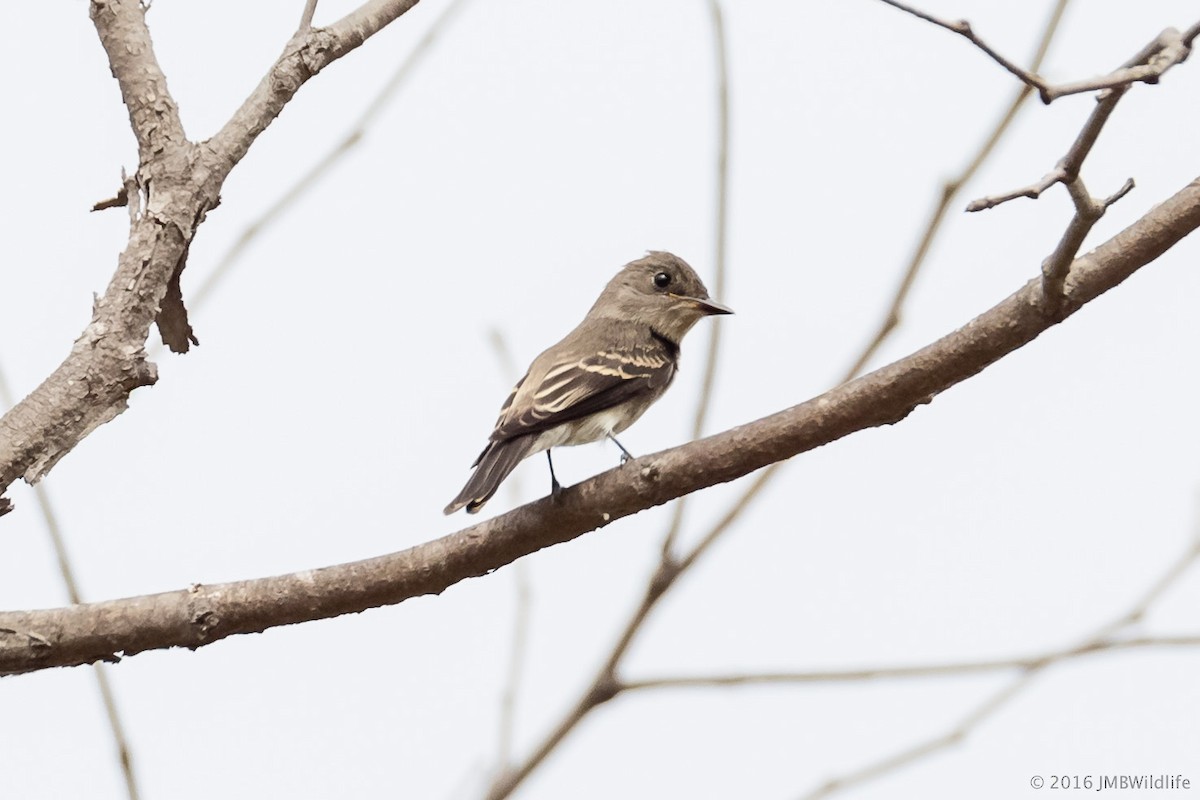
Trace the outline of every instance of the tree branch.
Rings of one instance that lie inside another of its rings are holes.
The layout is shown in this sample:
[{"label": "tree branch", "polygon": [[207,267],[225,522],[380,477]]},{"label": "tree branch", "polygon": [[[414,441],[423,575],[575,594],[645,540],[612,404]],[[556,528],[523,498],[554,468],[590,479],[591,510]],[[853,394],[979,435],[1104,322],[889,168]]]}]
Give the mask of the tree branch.
[{"label": "tree branch", "polygon": [[365,139],[373,122],[406,83],[426,56],[431,52],[435,43],[466,4],[466,0],[451,0],[443,8],[441,14],[409,52],[375,96],[370,100],[342,138],[293,183],[281,192],[275,201],[258,217],[247,224],[201,283],[190,291],[190,306],[198,309],[219,287],[251,243],[284,215],[287,210],[303,197],[348,154]]},{"label": "tree branch", "polygon": [[1053,86],[1034,71],[1026,70],[1007,59],[978,36],[966,20],[946,20],[919,10],[897,0],[880,0],[886,4],[918,18],[963,36],[997,63],[1027,85],[1037,90],[1042,101],[1048,104],[1061,97],[1093,91],[1112,89],[1126,89],[1135,82],[1156,83],[1167,70],[1187,59],[1190,54],[1191,43],[1200,27],[1200,23],[1193,25],[1185,35],[1172,28],[1166,29],[1137,56],[1108,75]]},{"label": "tree branch", "polygon": [[1050,303],[1057,305],[1063,300],[1063,288],[1071,264],[1082,245],[1087,235],[1111,205],[1123,197],[1134,188],[1134,181],[1128,178],[1119,190],[1107,198],[1098,201],[1089,194],[1080,177],[1076,176],[1067,186],[1076,210],[1054,251],[1042,264],[1043,291]]},{"label": "tree branch", "polygon": [[359,46],[377,32],[416,5],[419,0],[371,0],[329,27],[300,29],[256,88],[218,133],[204,145],[212,155],[212,166],[222,178],[242,159],[258,136],[270,125],[303,84],[333,62]]},{"label": "tree branch", "polygon": [[1095,107],[1066,154],[1051,172],[1032,184],[1003,194],[990,196],[973,201],[965,208],[969,213],[988,209],[1017,198],[1025,197],[1035,199],[1057,183],[1069,184],[1077,179],[1084,161],[1090,153],[1102,130],[1126,90],[1122,88],[1109,91],[1099,98]]},{"label": "tree branch", "polygon": [[622,691],[631,691],[670,688],[703,688],[860,682],[893,679],[925,678],[1013,670],[1025,670],[1089,656],[1126,650],[1181,647],[1191,648],[1200,646],[1200,634],[1171,636],[1144,636],[1132,638],[1096,640],[1031,656],[982,660],[854,669],[804,671],[769,673],[750,673],[654,677],[620,682]]},{"label": "tree branch", "polygon": [[109,60],[111,70],[118,83],[139,148],[139,159],[144,164],[153,161],[157,155],[185,145],[187,141],[178,108],[167,87],[166,78],[157,60],[145,18],[145,7],[137,0],[91,0],[90,15]]},{"label": "tree branch", "polygon": [[[805,800],[814,800],[911,764],[937,752],[961,743],[975,730],[1028,688],[1036,677],[1049,667],[1063,659],[1114,648],[1152,646],[1153,638],[1114,639],[1119,631],[1140,621],[1150,607],[1192,567],[1200,556],[1200,537],[1194,537],[1188,547],[1153,583],[1129,609],[1098,628],[1075,647],[1069,648],[1024,665],[1020,675],[976,706],[951,729],[853,771],[831,779],[804,796]],[[1163,645],[1192,646],[1193,636],[1163,637],[1157,641]]]},{"label": "tree branch", "polygon": [[912,7],[897,0],[880,0],[884,3],[911,15],[962,36],[973,44],[1006,70],[1032,88],[1036,89],[1044,102],[1049,103],[1048,92],[1049,84],[1033,71],[1026,70],[1006,58],[990,46],[976,34],[967,20],[945,20]]},{"label": "tree branch", "polygon": [[[151,323],[156,321],[166,343],[180,353],[194,340],[178,288],[190,244],[207,211],[217,206],[223,181],[256,139],[307,80],[416,4],[417,0],[372,0],[328,28],[300,31],[261,83],[216,138],[199,147],[186,140],[177,109],[155,57],[143,7],[139,0],[93,0],[89,10],[126,104],[139,149],[139,169],[126,187],[131,223],[129,243],[118,259],[118,268],[104,294],[95,303],[92,319],[62,364],[28,396],[0,418],[0,494],[19,477],[33,485],[92,431],[125,410],[130,392],[157,381],[157,370],[144,351]],[[8,500],[0,496],[0,515],[12,508]]]},{"label": "tree branch", "polygon": [[[1039,277],[966,325],[905,358],[785,411],[707,438],[636,460],[563,491],[558,498],[546,498],[453,534],[395,554],[293,574],[57,609],[0,613],[0,627],[11,633],[0,638],[0,674],[108,660],[148,650],[178,646],[198,648],[227,636],[354,612],[440,591],[466,578],[481,576],[537,550],[572,539],[634,513],[700,489],[728,481],[866,428],[898,422],[920,405],[1033,340],[1061,318],[1046,303]],[[1074,262],[1064,288],[1063,319],[1153,261],[1200,225],[1200,178],[1093,251]]]}]

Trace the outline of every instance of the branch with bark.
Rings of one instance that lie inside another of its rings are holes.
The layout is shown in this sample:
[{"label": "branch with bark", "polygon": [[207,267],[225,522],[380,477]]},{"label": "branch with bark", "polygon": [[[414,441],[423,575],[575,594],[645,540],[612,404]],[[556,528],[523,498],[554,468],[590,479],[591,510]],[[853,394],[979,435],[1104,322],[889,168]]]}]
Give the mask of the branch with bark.
[{"label": "branch with bark", "polygon": [[[139,153],[139,167],[121,189],[131,217],[128,245],[119,257],[117,270],[104,293],[95,302],[92,318],[62,364],[28,396],[0,418],[0,495],[18,478],[34,484],[95,429],[123,412],[134,389],[155,384],[158,372],[144,350],[151,324],[156,322],[165,343],[175,352],[186,352],[195,341],[179,286],[190,245],[207,212],[219,204],[221,189],[229,173],[305,82],[414,6],[417,0],[373,0],[327,28],[305,27],[298,31],[257,87],[228,122],[210,141],[190,142],[153,49],[144,6],[136,0],[92,0],[89,11],[128,110]],[[0,515],[12,509],[9,501],[0,496]],[[120,200],[97,204],[111,208]]]},{"label": "branch with bark", "polygon": [[1047,301],[1038,277],[964,326],[903,359],[779,413],[689,444],[637,459],[563,491],[559,498],[546,498],[448,536],[391,555],[275,577],[184,589],[160,594],[55,609],[0,613],[0,674],[111,660],[149,650],[176,647],[198,648],[228,636],[351,613],[441,591],[466,578],[484,575],[534,551],[571,540],[622,518],[697,490],[732,480],[860,430],[898,422],[919,406],[1021,347],[1148,264],[1200,226],[1200,182],[1198,178],[1105,243],[1075,261],[1065,283],[1061,314]]}]

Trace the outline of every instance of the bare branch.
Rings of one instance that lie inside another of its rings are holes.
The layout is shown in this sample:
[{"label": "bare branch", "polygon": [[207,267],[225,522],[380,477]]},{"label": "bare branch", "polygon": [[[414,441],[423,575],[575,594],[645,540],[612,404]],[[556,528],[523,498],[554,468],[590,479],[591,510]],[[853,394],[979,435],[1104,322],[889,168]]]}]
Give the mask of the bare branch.
[{"label": "bare branch", "polygon": [[[227,636],[358,611],[440,591],[463,579],[483,575],[537,550],[572,539],[624,517],[694,491],[731,480],[863,429],[900,421],[920,405],[1038,337],[1058,321],[1048,314],[1038,278],[971,322],[905,358],[790,409],[711,437],[637,459],[565,490],[556,498],[545,498],[450,535],[395,554],[299,573],[57,609],[0,613],[0,626],[18,633],[0,641],[0,674],[79,664],[173,646],[200,647]],[[1157,258],[1200,225],[1200,180],[1196,180],[1074,264],[1065,287],[1064,317],[1120,283],[1138,269]],[[46,640],[48,646],[31,646],[32,636]]]},{"label": "bare branch", "polygon": [[345,135],[290,186],[258,217],[245,226],[239,235],[196,289],[191,292],[190,305],[195,308],[201,307],[221,284],[250,244],[277,221],[299,200],[363,141],[371,125],[379,114],[395,96],[460,11],[466,6],[468,0],[451,0],[377,93],[366,105]]},{"label": "bare branch", "polygon": [[1188,59],[1191,43],[1173,28],[1168,28],[1137,55],[1109,75],[1048,87],[1044,100],[1048,103],[1060,97],[1093,91],[1126,88],[1137,82],[1155,84],[1168,69]]},{"label": "bare branch", "polygon": [[1081,178],[1077,177],[1066,184],[1076,209],[1075,213],[1054,251],[1042,264],[1043,292],[1053,308],[1062,303],[1064,287],[1070,265],[1082,246],[1087,235],[1111,205],[1131,191],[1134,186],[1133,179],[1128,179],[1118,191],[1105,200],[1095,200],[1087,191]]},{"label": "bare branch", "polygon": [[243,158],[253,143],[278,115],[303,84],[333,62],[359,46],[378,31],[416,5],[418,0],[370,0],[353,12],[326,28],[312,28],[292,40],[264,78],[221,130],[204,145],[212,156],[210,165],[223,179],[230,169]]},{"label": "bare branch", "polygon": [[[716,65],[717,146],[714,268],[715,276],[713,293],[719,300],[726,297],[726,267],[728,223],[729,145],[729,89],[727,43],[722,10],[718,0],[709,0],[708,6],[713,36],[714,61]],[[698,405],[695,412],[691,439],[699,439],[703,434],[717,370],[720,339],[723,323],[715,318],[708,327],[709,339]],[[672,517],[662,543],[662,559],[670,559],[676,539],[682,527],[687,499],[681,499],[672,509]]]},{"label": "bare branch", "polygon": [[880,0],[886,4],[964,37],[1005,69],[1030,87],[1038,90],[1043,102],[1051,102],[1047,95],[1049,88],[1048,84],[1034,72],[1028,71],[1005,58],[975,34],[969,22],[965,20],[948,21],[918,10],[897,0]]},{"label": "bare branch", "polygon": [[988,698],[965,716],[956,727],[945,733],[904,749],[888,757],[827,781],[810,793],[803,795],[803,800],[816,800],[850,787],[881,776],[962,742],[972,730],[992,716],[1030,684],[1036,672],[1030,670]]},{"label": "bare branch", "polygon": [[949,21],[921,11],[897,0],[880,0],[886,4],[964,37],[1025,84],[1037,90],[1043,102],[1049,104],[1060,97],[1098,90],[1124,89],[1137,82],[1156,83],[1168,69],[1186,60],[1190,53],[1191,42],[1195,35],[1192,31],[1200,29],[1200,22],[1191,28],[1186,37],[1173,28],[1165,30],[1133,60],[1107,75],[1054,86],[1033,71],[1027,71],[1007,59],[978,36],[966,20]]},{"label": "bare branch", "polygon": [[1193,636],[1126,639],[1114,639],[1115,634],[1139,621],[1152,604],[1176,583],[1200,558],[1200,543],[1192,541],[1189,546],[1151,585],[1139,600],[1127,611],[1101,626],[1077,646],[1024,665],[1023,674],[973,709],[950,731],[905,749],[891,756],[829,781],[805,796],[806,800],[823,797],[850,786],[872,779],[964,741],[970,733],[1026,689],[1043,670],[1067,658],[1116,649],[1158,646],[1152,642],[1167,646],[1192,646],[1200,641]]},{"label": "bare branch", "polygon": [[[107,290],[96,302],[93,317],[65,360],[35,391],[0,418],[0,493],[20,477],[33,485],[94,429],[124,412],[131,391],[155,383],[158,373],[143,351],[151,323],[157,322],[166,342],[179,351],[194,340],[177,287],[193,236],[208,211],[217,206],[223,181],[259,135],[307,80],[416,4],[416,0],[372,0],[327,29],[314,29],[294,40],[248,100],[214,139],[199,147],[188,141],[154,53],[142,5],[136,0],[92,0],[91,15],[128,109],[141,156],[137,174],[125,184],[131,220],[129,241]],[[0,515],[12,506],[0,496]]]},{"label": "bare branch", "polygon": [[1031,185],[1003,194],[986,197],[969,203],[966,210],[972,212],[988,209],[1020,197],[1037,198],[1045,191],[1057,183],[1070,183],[1078,178],[1083,163],[1091,151],[1101,132],[1126,89],[1113,89],[1100,97],[1097,104],[1067,153],[1050,173]]},{"label": "bare branch", "polygon": [[524,669],[532,604],[530,582],[525,562],[519,561],[514,566],[515,604],[513,628],[508,669],[501,700],[498,730],[497,762],[501,771],[508,769],[511,762],[512,746],[516,724],[517,700]]},{"label": "bare branch", "polygon": [[315,13],[318,0],[305,0],[305,4],[303,9],[301,18],[298,26],[297,33],[301,34],[311,29],[313,20]]},{"label": "bare branch", "polygon": [[187,143],[178,108],[168,89],[165,76],[157,60],[145,19],[145,10],[139,0],[91,0],[90,14],[108,58],[113,75],[117,79],[139,149],[139,158],[143,165],[176,151]]},{"label": "bare branch", "polygon": [[[707,4],[711,22],[714,58],[716,65],[716,180],[714,222],[715,235],[714,252],[714,296],[726,302],[727,266],[729,161],[730,147],[728,49],[722,9],[718,0],[710,0]],[[709,344],[699,402],[693,422],[692,438],[700,438],[703,434],[718,364],[718,356],[722,326],[719,319],[713,319],[715,324],[709,327]]]},{"label": "bare branch", "polygon": [[975,212],[988,209],[1019,198],[1037,199],[1043,193],[1051,187],[1065,180],[1065,171],[1060,167],[1056,167],[1052,172],[1048,173],[1037,181],[1029,185],[1001,194],[992,195],[972,201],[966,207],[966,212]]},{"label": "bare branch", "polygon": [[[120,766],[129,800],[139,800],[138,785],[133,767],[133,758],[115,696],[103,664],[94,664],[93,670]],[[70,602],[74,604],[82,603],[82,599],[68,547],[48,492],[42,484],[34,486],[34,492],[43,520],[44,525],[59,566],[60,574]],[[9,408],[14,400],[5,372],[0,368],[0,403]]]},{"label": "bare branch", "polygon": [[[617,669],[629,647],[657,601],[668,592],[675,582],[729,527],[777,470],[779,464],[773,464],[762,471],[734,506],[681,561],[676,559],[673,544],[682,526],[684,502],[677,503],[661,549],[659,566],[646,588],[644,600],[628,621],[610,655],[587,689],[560,723],[525,762],[497,780],[493,785],[489,796],[494,799],[505,797],[546,758],[569,731],[598,706],[587,702],[608,697],[612,686],[617,683]],[[941,206],[930,223],[923,241],[910,264],[882,328],[841,383],[859,374],[875,350],[895,328],[901,308],[942,216],[959,187],[975,172],[999,139],[1021,103],[1029,95],[1029,87],[1023,87],[995,130],[954,186],[947,184]],[[1035,65],[1041,64],[1068,0],[1059,0],[1044,32],[1034,59]],[[718,51],[724,47],[718,7],[713,17]],[[695,438],[702,432],[703,404],[697,414]],[[719,51],[718,62],[725,57]],[[710,360],[716,352],[710,349]]]},{"label": "bare branch", "polygon": [[[515,733],[517,701],[524,670],[532,605],[531,597],[532,591],[526,563],[519,561],[514,565],[515,603],[512,636],[508,669],[500,703],[496,766],[495,775],[504,774],[511,766],[512,745]],[[520,374],[506,339],[501,330],[492,328],[489,338],[507,385],[514,375]],[[522,496],[519,475],[513,475],[504,483],[514,501]]]},{"label": "bare branch", "polygon": [[1200,634],[1174,636],[1149,636],[1125,639],[1105,639],[1050,651],[1036,656],[1016,657],[986,660],[922,664],[892,667],[767,673],[749,673],[718,675],[672,676],[622,681],[621,691],[631,691],[667,688],[703,688],[859,682],[895,679],[924,678],[1014,670],[1023,670],[1078,659],[1082,657],[1128,650],[1200,646]]},{"label": "bare branch", "polygon": [[[1017,111],[1032,90],[1028,85],[1023,85],[982,146],[960,175],[944,184],[940,202],[931,215],[922,236],[909,261],[903,277],[893,296],[891,304],[875,334],[838,382],[844,383],[860,375],[877,351],[899,325],[907,298],[949,207],[960,190],[973,176],[991,153],[1015,117]],[[778,473],[779,464],[773,464],[759,473],[732,506],[704,536],[697,547],[686,558],[682,566],[686,569],[714,544]],[[1036,71],[1043,61],[1069,0],[1059,0],[1049,17],[1032,61],[1032,71]]]}]

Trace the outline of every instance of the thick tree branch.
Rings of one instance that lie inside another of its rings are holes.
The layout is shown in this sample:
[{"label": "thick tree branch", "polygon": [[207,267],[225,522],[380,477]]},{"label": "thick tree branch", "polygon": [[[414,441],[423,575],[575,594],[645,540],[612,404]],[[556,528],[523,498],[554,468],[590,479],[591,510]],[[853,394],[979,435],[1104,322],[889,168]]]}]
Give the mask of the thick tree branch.
[{"label": "thick tree branch", "polygon": [[[300,30],[257,89],[215,139],[198,148],[186,139],[176,106],[154,54],[142,4],[136,0],[92,0],[92,18],[127,107],[139,150],[139,168],[125,188],[131,219],[130,237],[111,283],[95,305],[92,319],[65,360],[39,387],[0,418],[0,494],[19,477],[34,484],[94,429],[123,412],[133,389],[154,384],[158,374],[143,350],[152,322],[157,322],[165,342],[181,353],[194,341],[178,286],[193,236],[208,210],[217,206],[223,181],[255,140],[307,80],[416,4],[416,0],[372,0],[327,29]],[[0,496],[0,515],[12,507]]]},{"label": "thick tree branch", "polygon": [[[1060,319],[1046,303],[1039,276],[970,323],[903,359],[790,409],[705,439],[638,459],[563,491],[558,499],[546,498],[448,536],[391,555],[299,573],[57,609],[0,613],[0,673],[10,673],[108,660],[148,650],[179,646],[196,648],[231,635],[354,612],[440,591],[464,579],[483,575],[537,550],[570,540],[626,516],[708,486],[726,482],[865,428],[898,422],[918,406],[1036,338]],[[1064,290],[1063,318],[1117,285],[1200,226],[1200,178],[1072,265]]]},{"label": "thick tree branch", "polygon": [[178,108],[167,87],[166,78],[157,60],[145,19],[145,7],[137,0],[92,0],[90,14],[101,42],[108,56],[112,73],[118,82],[139,147],[139,157],[143,165],[154,160],[156,155],[187,144]]}]

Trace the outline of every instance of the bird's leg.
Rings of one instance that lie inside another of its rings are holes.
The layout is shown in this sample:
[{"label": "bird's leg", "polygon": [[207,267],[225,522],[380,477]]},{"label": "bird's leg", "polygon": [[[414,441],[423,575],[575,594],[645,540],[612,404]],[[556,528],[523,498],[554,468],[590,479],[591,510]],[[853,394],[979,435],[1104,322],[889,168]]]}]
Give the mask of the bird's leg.
[{"label": "bird's leg", "polygon": [[611,440],[621,450],[622,454],[620,461],[621,465],[623,465],[629,461],[634,459],[634,457],[616,438],[612,433],[608,433],[607,438]]},{"label": "bird's leg", "polygon": [[555,475],[551,454],[551,450],[547,448],[546,452],[551,476],[552,481],[551,494],[552,497],[557,497],[562,490],[561,484],[560,484]]}]

